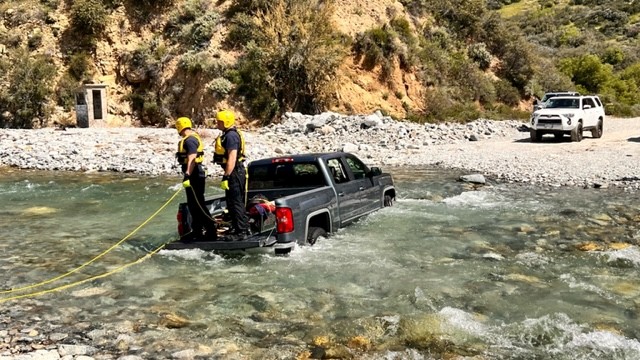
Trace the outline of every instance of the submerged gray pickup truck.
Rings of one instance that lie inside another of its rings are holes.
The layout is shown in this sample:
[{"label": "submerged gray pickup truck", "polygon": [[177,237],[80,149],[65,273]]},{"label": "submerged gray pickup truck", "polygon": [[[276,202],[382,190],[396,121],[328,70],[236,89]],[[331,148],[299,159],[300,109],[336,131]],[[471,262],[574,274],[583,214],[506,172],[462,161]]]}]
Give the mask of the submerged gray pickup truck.
[{"label": "submerged gray pickup truck", "polygon": [[[248,165],[248,184],[247,207],[252,235],[241,241],[227,241],[222,233],[214,240],[205,237],[192,239],[188,242],[178,241],[167,244],[166,249],[241,250],[263,247],[273,248],[276,254],[287,254],[297,245],[313,245],[319,237],[325,236],[382,207],[392,205],[397,196],[392,177],[376,167],[369,168],[353,154],[337,152],[330,153],[304,154],[270,158],[253,161]],[[214,220],[224,227],[226,203],[224,197],[206,199],[206,204]],[[180,238],[191,231],[189,210],[186,203],[180,203],[177,216]]]}]

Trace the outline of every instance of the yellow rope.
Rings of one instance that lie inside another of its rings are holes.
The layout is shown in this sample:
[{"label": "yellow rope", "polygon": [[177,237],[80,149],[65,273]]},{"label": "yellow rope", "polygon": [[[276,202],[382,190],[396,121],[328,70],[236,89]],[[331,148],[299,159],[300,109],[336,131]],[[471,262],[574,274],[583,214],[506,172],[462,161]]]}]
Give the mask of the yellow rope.
[{"label": "yellow rope", "polygon": [[80,270],[94,262],[102,257],[120,245],[129,238],[133,235],[155,217],[171,203],[175,198],[182,190],[181,189],[175,192],[172,197],[153,214],[146,220],[121,240],[106,250],[89,261],[74,269],[66,273],[50,279],[35,284],[13,289],[8,290],[0,291],[0,294],[6,294],[26,290],[45,285],[64,278]]},{"label": "yellow rope", "polygon": [[102,274],[96,275],[89,278],[64,285],[54,288],[31,293],[13,296],[13,297],[4,298],[0,299],[0,303],[25,298],[33,297],[67,289],[73,287],[80,285],[87,282],[106,277],[123,270],[128,267],[140,263],[149,258],[165,247],[167,243],[164,243],[153,251],[140,258],[135,261],[125,264],[113,270],[106,272]]}]

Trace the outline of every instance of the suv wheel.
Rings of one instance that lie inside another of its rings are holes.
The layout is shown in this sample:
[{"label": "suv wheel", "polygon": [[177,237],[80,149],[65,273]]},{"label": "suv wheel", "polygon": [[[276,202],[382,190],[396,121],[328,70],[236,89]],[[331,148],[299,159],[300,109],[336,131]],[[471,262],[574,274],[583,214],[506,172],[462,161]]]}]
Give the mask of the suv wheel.
[{"label": "suv wheel", "polygon": [[599,119],[597,125],[594,129],[591,130],[592,137],[595,138],[601,138],[601,137],[603,133],[603,120],[601,119]]},{"label": "suv wheel", "polygon": [[583,126],[581,121],[579,121],[577,125],[571,132],[571,141],[574,142],[579,142],[582,140],[583,136]]},{"label": "suv wheel", "polygon": [[530,136],[531,142],[540,142],[542,139],[543,133],[540,132],[532,129],[530,131]]}]

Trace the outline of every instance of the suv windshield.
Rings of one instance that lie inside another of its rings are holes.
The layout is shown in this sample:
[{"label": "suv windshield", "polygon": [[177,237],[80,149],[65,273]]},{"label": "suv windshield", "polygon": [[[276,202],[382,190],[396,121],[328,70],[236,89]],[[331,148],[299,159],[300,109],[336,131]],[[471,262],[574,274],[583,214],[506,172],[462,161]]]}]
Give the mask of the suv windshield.
[{"label": "suv windshield", "polygon": [[562,108],[579,109],[580,107],[580,99],[578,98],[552,98],[547,102],[546,107],[547,109],[552,108]]},{"label": "suv windshield", "polygon": [[545,93],[545,94],[541,100],[543,103],[554,97],[571,95],[569,96],[575,96],[579,95],[579,93],[571,92],[561,92],[557,93]]}]

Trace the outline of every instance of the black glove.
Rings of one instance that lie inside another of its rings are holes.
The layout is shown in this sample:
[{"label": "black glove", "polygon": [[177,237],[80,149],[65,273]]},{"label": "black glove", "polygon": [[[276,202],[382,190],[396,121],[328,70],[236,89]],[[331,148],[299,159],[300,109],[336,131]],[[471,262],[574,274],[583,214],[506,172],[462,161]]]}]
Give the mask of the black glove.
[{"label": "black glove", "polygon": [[183,182],[189,179],[189,176],[185,173],[183,173]]}]

